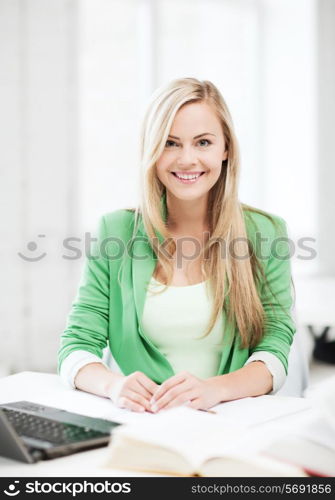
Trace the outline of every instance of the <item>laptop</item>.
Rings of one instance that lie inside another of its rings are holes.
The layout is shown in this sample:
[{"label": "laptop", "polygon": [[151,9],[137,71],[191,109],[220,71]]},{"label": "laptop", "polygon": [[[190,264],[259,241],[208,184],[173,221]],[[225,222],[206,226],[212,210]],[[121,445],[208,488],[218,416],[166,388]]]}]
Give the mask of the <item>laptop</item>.
[{"label": "laptop", "polygon": [[51,459],[98,447],[106,446],[110,440],[111,430],[121,423],[98,418],[94,418],[48,406],[41,405],[26,401],[18,401],[0,405],[0,455],[28,463],[33,463],[43,460]]}]

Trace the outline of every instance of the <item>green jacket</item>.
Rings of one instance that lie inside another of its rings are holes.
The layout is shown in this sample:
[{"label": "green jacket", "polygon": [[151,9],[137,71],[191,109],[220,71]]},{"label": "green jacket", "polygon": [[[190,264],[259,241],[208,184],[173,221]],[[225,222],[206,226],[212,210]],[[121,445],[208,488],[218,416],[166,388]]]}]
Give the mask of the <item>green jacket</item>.
[{"label": "green jacket", "polygon": [[[68,317],[65,329],[61,336],[60,347],[58,353],[58,374],[63,360],[74,350],[85,350],[102,358],[102,351],[108,345],[114,358],[125,375],[140,370],[158,384],[175,374],[173,369],[166,358],[144,334],[141,324],[147,286],[155,268],[157,261],[149,243],[142,220],[134,243],[126,249],[127,242],[131,240],[134,221],[134,212],[124,209],[120,209],[104,215],[99,220],[97,235],[97,240],[93,245],[91,255],[86,257],[82,278]],[[257,233],[267,240],[262,245],[262,255],[266,258],[262,261],[267,279],[275,298],[270,293],[267,287],[261,286],[259,290],[266,317],[264,339],[253,349],[240,348],[239,331],[226,324],[225,340],[222,350],[222,357],[217,375],[225,374],[241,368],[254,351],[267,351],[277,356],[287,372],[289,350],[296,330],[290,314],[292,302],[290,262],[287,257],[288,245],[285,241],[287,235],[285,222],[277,216],[272,216],[275,224],[265,215],[246,209],[244,213],[248,235],[255,247],[257,242]],[[166,200],[164,195],[162,200],[163,216],[166,221]],[[275,238],[278,238],[275,251],[269,252]],[[119,270],[121,286],[118,281]],[[120,269],[123,254],[123,263]]]}]

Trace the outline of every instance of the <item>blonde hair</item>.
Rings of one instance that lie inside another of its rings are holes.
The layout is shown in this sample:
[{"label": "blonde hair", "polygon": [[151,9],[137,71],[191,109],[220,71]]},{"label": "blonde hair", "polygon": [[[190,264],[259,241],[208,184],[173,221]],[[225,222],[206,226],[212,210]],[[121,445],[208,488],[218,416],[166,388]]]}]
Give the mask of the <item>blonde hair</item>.
[{"label": "blonde hair", "polygon": [[[162,216],[161,201],[165,193],[165,187],[158,178],[155,165],[162,153],[177,111],[187,103],[198,102],[205,102],[211,106],[221,123],[228,154],[227,160],[223,162],[220,177],[209,193],[208,210],[210,236],[202,248],[201,261],[201,268],[203,276],[210,278],[207,283],[213,294],[214,300],[212,314],[204,336],[209,334],[223,310],[228,313],[227,320],[239,329],[242,347],[255,346],[262,339],[264,327],[264,310],[258,294],[256,283],[260,273],[264,276],[261,267],[258,263],[248,239],[243,212],[244,205],[238,201],[238,184],[240,164],[238,143],[235,134],[232,119],[226,103],[216,86],[208,80],[200,81],[194,78],[184,78],[171,81],[168,85],[158,89],[153,94],[143,121],[140,146],[141,164],[141,183],[140,206],[136,209],[134,235],[141,218],[151,246],[166,277],[166,286],[163,291],[170,285],[173,277],[173,260],[160,252],[160,244],[157,240],[157,230],[164,239],[172,239],[164,250],[172,256],[177,248]],[[224,239],[226,248],[230,248],[230,241],[238,242],[239,252],[249,257],[241,259],[232,258],[229,251],[222,259],[220,243]]]}]

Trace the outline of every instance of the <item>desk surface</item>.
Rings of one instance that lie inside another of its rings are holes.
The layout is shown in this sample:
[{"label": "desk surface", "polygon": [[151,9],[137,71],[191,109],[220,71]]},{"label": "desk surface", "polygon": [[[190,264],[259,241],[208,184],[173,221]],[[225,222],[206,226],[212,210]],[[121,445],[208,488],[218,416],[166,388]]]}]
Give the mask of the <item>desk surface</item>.
[{"label": "desk surface", "polygon": [[[56,407],[94,417],[105,418],[125,423],[141,419],[154,419],[156,415],[148,413],[141,414],[118,408],[108,399],[72,389],[65,386],[58,375],[32,372],[24,372],[0,379],[0,404],[12,401],[25,400]],[[129,476],[157,476],[157,474],[141,473],[112,469],[104,467],[107,456],[107,447],[95,449],[48,461],[42,461],[35,464],[26,464],[0,457],[0,476],[4,477],[63,476],[79,476],[83,477],[104,476]],[[249,436],[251,446],[258,446],[273,434],[278,422],[282,425],[291,427],[298,424],[306,415],[313,411],[309,401],[301,398],[263,396],[252,400],[265,401],[266,405],[262,409],[264,417],[262,425],[255,425],[255,414],[253,422],[252,412],[238,411],[241,426],[251,426]],[[236,408],[246,400],[238,400],[217,405],[217,409],[223,422],[227,424],[236,414]],[[291,414],[278,416],[278,406],[285,408],[292,407]]]}]

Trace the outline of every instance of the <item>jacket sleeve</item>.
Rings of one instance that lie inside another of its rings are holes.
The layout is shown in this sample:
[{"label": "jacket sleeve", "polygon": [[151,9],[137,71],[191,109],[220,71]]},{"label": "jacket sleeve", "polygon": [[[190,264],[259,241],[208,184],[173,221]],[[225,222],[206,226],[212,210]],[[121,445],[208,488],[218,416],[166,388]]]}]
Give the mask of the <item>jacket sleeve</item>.
[{"label": "jacket sleeve", "polygon": [[292,303],[290,253],[291,249],[287,233],[286,223],[282,218],[275,217],[276,228],[267,246],[268,258],[264,271],[266,280],[261,289],[261,294],[260,294],[265,316],[265,322],[264,335],[261,341],[254,348],[250,349],[250,354],[259,351],[267,351],[273,354],[280,360],[284,367],[287,376],[288,366],[288,357],[290,349],[296,329],[292,316]]},{"label": "jacket sleeve", "polygon": [[102,358],[102,351],[107,345],[109,317],[109,265],[108,258],[103,250],[102,242],[106,236],[105,218],[103,215],[98,222],[97,240],[93,240],[90,250],[90,254],[85,257],[85,261],[81,279],[77,293],[68,316],[65,329],[61,335],[60,346],[58,352],[58,361],[57,370],[60,375],[61,364],[64,360],[71,352],[79,350],[88,352]]}]

